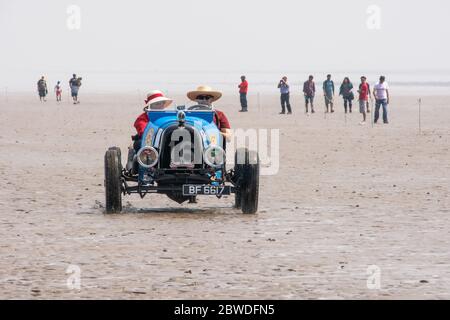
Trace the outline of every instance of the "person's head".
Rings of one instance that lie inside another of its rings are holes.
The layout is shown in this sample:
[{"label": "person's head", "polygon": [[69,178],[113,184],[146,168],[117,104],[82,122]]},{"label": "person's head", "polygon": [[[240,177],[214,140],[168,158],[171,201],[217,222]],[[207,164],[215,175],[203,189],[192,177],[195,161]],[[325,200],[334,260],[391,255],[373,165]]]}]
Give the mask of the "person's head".
[{"label": "person's head", "polygon": [[41,80],[45,80],[45,77],[43,76],[42,75]]},{"label": "person's head", "polygon": [[343,83],[347,84],[351,82],[350,81],[348,77],[345,77],[343,81]]},{"label": "person's head", "polygon": [[308,81],[312,81],[314,78],[311,74],[308,79],[310,80]]},{"label": "person's head", "polygon": [[327,80],[330,80],[331,78],[331,74],[328,74],[327,76]]},{"label": "person's head", "polygon": [[283,75],[282,80],[286,82],[287,81],[287,77],[285,75],[284,77]]},{"label": "person's head", "polygon": [[73,74],[73,78],[76,78],[76,74]]},{"label": "person's head", "polygon": [[385,81],[385,76],[380,76],[379,81],[381,82],[379,83],[384,83]]},{"label": "person's head", "polygon": [[245,81],[246,80],[246,76],[244,75],[241,76],[241,81]]},{"label": "person's head", "polygon": [[188,92],[187,96],[191,101],[195,101],[199,104],[211,106],[213,102],[219,100],[222,95],[222,93],[218,91],[213,90],[211,87],[207,86],[199,86],[196,90]]},{"label": "person's head", "polygon": [[361,82],[364,83],[366,82],[367,78],[364,76],[361,77]]},{"label": "person's head", "polygon": [[57,84],[60,84],[60,81],[57,81]]},{"label": "person's head", "polygon": [[163,93],[159,90],[152,90],[147,94],[147,98],[145,101],[146,107],[145,105],[144,111],[153,110],[159,110],[167,108],[173,101],[174,100],[165,97]]}]

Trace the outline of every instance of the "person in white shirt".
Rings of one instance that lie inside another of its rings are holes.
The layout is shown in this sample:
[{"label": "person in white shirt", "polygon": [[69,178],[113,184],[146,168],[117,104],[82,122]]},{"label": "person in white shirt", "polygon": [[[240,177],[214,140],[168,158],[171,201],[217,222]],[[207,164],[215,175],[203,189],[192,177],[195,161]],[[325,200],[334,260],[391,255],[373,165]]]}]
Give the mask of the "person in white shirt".
[{"label": "person in white shirt", "polygon": [[377,122],[379,118],[379,112],[381,105],[383,109],[383,122],[388,125],[388,121],[387,106],[388,108],[390,98],[389,93],[389,88],[388,84],[385,80],[385,76],[381,76],[378,83],[374,86],[373,90],[373,94],[376,102],[375,109],[374,119],[374,123],[378,123]]}]

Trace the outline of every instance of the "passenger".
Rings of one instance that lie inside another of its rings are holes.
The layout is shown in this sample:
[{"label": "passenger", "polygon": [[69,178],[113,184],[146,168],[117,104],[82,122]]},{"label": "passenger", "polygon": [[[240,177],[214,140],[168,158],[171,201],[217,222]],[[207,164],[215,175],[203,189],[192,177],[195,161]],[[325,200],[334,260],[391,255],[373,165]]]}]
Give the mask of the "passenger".
[{"label": "passenger", "polygon": [[133,136],[134,144],[134,148],[137,152],[141,146],[142,136],[149,121],[147,112],[150,110],[161,110],[167,108],[174,101],[164,96],[164,94],[158,90],[154,90],[147,94],[147,98],[145,101],[145,106],[143,110],[144,112],[138,117],[134,123],[134,126],[137,132],[136,136]]}]

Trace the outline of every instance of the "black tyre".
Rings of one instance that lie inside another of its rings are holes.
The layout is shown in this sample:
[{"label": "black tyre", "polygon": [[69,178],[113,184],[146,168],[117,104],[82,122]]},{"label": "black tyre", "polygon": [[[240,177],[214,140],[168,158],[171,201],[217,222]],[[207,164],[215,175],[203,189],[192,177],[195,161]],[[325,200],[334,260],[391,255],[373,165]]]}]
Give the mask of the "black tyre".
[{"label": "black tyre", "polygon": [[121,174],[122,168],[120,156],[120,148],[114,147],[108,150],[105,155],[105,184],[106,206],[106,213],[117,213],[121,212],[122,208],[122,201],[121,178]]},{"label": "black tyre", "polygon": [[[246,149],[237,149],[235,153],[235,158],[234,173],[237,181],[238,180],[240,179],[242,181],[243,170],[245,162],[246,155]],[[242,203],[242,199],[240,185],[239,185],[235,192],[235,208],[240,209],[241,209]],[[240,159],[238,163],[238,158]]]},{"label": "black tyre", "polygon": [[[258,153],[254,151],[250,151],[246,148],[237,150],[237,156],[238,160],[241,159],[241,161],[237,162],[236,167],[240,172],[241,177],[242,177],[240,185],[240,194],[236,193],[236,201],[240,202],[242,211],[245,214],[252,214],[256,213],[258,209],[259,187],[259,176],[260,166]],[[241,164],[242,159],[245,159],[244,164]],[[241,199],[239,201],[238,197]]]}]

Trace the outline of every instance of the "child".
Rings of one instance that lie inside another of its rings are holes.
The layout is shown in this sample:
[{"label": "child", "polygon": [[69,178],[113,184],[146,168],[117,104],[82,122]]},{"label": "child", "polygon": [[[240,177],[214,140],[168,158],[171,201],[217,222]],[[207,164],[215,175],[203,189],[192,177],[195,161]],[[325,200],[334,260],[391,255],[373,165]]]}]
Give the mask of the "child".
[{"label": "child", "polygon": [[62,92],[62,88],[59,80],[56,85],[54,90],[55,90],[56,95],[56,99],[59,103],[61,100]]}]

